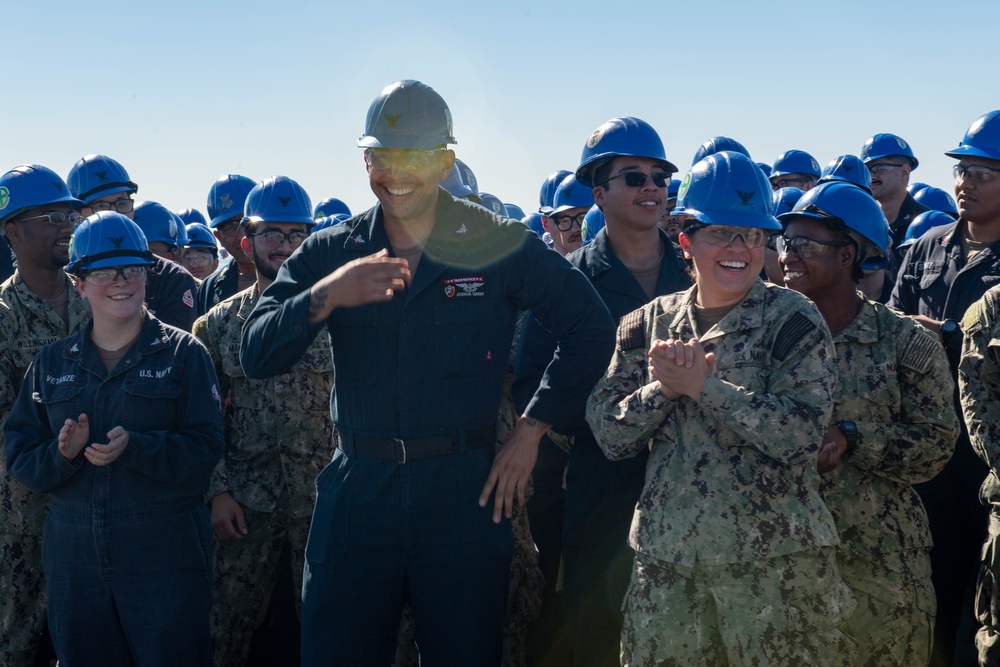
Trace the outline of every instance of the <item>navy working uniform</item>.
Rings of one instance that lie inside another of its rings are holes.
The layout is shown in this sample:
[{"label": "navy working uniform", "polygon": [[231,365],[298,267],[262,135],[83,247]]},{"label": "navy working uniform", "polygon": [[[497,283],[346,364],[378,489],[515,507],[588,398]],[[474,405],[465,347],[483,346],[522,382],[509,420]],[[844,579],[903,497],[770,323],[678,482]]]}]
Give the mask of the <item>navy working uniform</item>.
[{"label": "navy working uniform", "polygon": [[890,297],[905,256],[906,248],[899,249],[900,244],[904,241],[908,228],[915,217],[930,209],[915,200],[912,195],[907,194],[902,204],[895,220],[890,222],[890,263],[885,273],[885,280],[882,293],[878,301],[885,304]]},{"label": "navy working uniform", "polygon": [[237,293],[239,273],[234,257],[229,257],[221,263],[215,271],[203,280],[197,288],[197,315],[200,316],[205,314],[215,305]]},{"label": "navy working uniform", "polygon": [[[951,664],[950,644],[958,628],[959,618],[965,608],[963,598],[980,561],[980,550],[986,537],[988,510],[978,499],[978,489],[989,470],[973,451],[964,422],[953,456],[940,474],[932,480],[915,486],[927,510],[934,544],[931,553],[933,578],[938,605],[936,624],[935,655],[945,645],[943,662]],[[962,246],[965,222],[960,220],[953,224],[931,229],[913,244],[906,255],[888,306],[909,315],[920,314],[938,320],[951,319],[961,321],[968,308],[978,301],[989,288],[1000,283],[1000,241],[992,243],[967,263]],[[952,376],[956,376],[964,337],[960,330],[944,341]],[[956,395],[956,414],[962,414]]]},{"label": "navy working uniform", "polygon": [[[609,460],[598,445],[585,419],[574,423],[554,425],[554,430],[574,437],[574,444],[570,451],[566,481],[566,511],[562,529],[565,603],[568,630],[576,664],[618,664],[622,620],[621,607],[632,569],[633,552],[628,543],[628,535],[636,505],[643,488],[649,450],[645,449],[632,458],[616,461]],[[568,255],[567,259],[589,279],[616,320],[648,303],[649,298],[633,275],[613,252],[603,228],[592,243]],[[515,403],[520,410],[537,385],[555,348],[555,341],[537,321],[532,319],[528,323],[520,353],[515,381]],[[657,281],[655,297],[683,291],[692,285],[685,266],[669,237],[660,230],[660,242],[665,250]],[[613,350],[605,350],[600,360],[606,369]]]},{"label": "navy working uniform", "polygon": [[585,399],[613,345],[615,325],[584,276],[547,247],[527,228],[439,190],[434,223],[410,285],[387,302],[335,309],[325,323],[308,323],[309,287],[340,265],[390,247],[379,206],[307,240],[282,266],[274,283],[266,289],[243,330],[241,362],[248,377],[263,377],[289,370],[324,326],[329,330],[337,379],[332,404],[338,450],[317,481],[317,500],[307,548],[303,609],[303,664],[387,664],[392,658],[405,590],[416,619],[416,637],[424,664],[498,665],[512,554],[510,521],[492,522],[492,503],[481,509],[477,501],[493,463],[496,417],[518,310],[530,309],[560,340],[560,348],[526,414],[547,424],[581,420]]},{"label": "navy working uniform", "polygon": [[[208,352],[192,337],[147,315],[137,342],[111,372],[107,372],[89,333],[92,326],[44,348],[30,367],[4,428],[8,472],[35,492],[50,495],[52,505],[45,523],[42,560],[47,582],[50,624],[58,656],[68,664],[85,664],[98,654],[109,664],[181,665],[212,664],[208,617],[211,598],[211,526],[203,498],[213,469],[224,451],[217,379]],[[90,440],[103,443],[106,433],[119,424],[129,432],[129,444],[118,459],[108,466],[94,466],[81,454],[69,463],[58,450],[57,436],[67,418],[76,420],[82,412],[90,417]]]},{"label": "navy working uniform", "polygon": [[198,287],[192,275],[178,263],[155,256],[155,264],[148,273],[146,291],[146,304],[151,313],[164,323],[190,332],[197,316],[195,298]]}]

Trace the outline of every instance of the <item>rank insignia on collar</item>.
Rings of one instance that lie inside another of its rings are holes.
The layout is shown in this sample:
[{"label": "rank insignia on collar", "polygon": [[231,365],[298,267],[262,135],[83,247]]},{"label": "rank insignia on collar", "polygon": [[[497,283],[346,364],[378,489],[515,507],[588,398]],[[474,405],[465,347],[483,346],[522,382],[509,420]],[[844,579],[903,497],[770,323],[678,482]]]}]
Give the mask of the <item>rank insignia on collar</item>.
[{"label": "rank insignia on collar", "polygon": [[464,234],[468,232],[468,230],[467,226],[463,223],[460,228],[459,227],[456,231],[457,234]]},{"label": "rank insignia on collar", "polygon": [[348,238],[345,247],[349,249],[357,248],[366,245],[367,243],[366,239],[364,238],[362,234],[358,233]]}]

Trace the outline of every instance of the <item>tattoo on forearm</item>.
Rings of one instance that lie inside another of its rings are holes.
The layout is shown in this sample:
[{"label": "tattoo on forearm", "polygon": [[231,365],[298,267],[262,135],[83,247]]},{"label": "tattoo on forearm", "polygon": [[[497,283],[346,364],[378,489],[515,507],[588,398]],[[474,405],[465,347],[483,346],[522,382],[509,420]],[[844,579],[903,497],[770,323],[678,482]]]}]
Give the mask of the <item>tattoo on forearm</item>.
[{"label": "tattoo on forearm", "polygon": [[328,295],[327,294],[327,288],[321,288],[310,293],[309,303],[307,313],[310,320],[317,318],[325,307]]}]

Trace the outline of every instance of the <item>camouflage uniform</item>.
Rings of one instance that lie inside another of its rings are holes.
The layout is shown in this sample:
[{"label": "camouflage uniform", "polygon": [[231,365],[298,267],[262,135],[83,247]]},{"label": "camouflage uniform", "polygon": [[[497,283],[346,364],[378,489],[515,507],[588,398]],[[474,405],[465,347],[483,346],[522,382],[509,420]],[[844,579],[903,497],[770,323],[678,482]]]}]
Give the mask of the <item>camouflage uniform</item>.
[{"label": "camouflage uniform", "polygon": [[229,391],[232,403],[226,422],[227,453],[214,472],[209,496],[228,490],[244,510],[248,533],[244,539],[215,544],[212,626],[217,666],[244,665],[252,634],[263,621],[277,575],[278,558],[286,540],[291,548],[293,580],[301,591],[305,547],[314,500],[314,480],[332,455],[332,423],[328,401],[334,380],[333,364],[329,343],[325,336],[317,336],[293,371],[263,380],[246,379],[238,360],[242,325],[260,296],[256,285],[221,302],[196,321],[193,332],[209,348],[224,396]]},{"label": "camouflage uniform", "polygon": [[989,530],[982,552],[982,559],[977,585],[974,611],[980,626],[975,639],[981,665],[1000,665],[1000,286],[989,289],[980,300],[969,308],[963,320],[964,341],[958,376],[961,403],[972,446],[978,455],[989,467],[989,472],[980,490],[980,499],[990,507]]},{"label": "camouflage uniform", "polygon": [[[605,377],[598,382],[587,404],[587,419],[606,456],[617,461],[650,447],[645,486],[636,508],[629,540],[637,556],[624,608],[622,664],[713,664],[724,654],[731,664],[850,664],[854,644],[839,628],[853,607],[853,599],[839,576],[832,547],[839,543],[834,522],[820,495],[816,461],[823,431],[830,417],[835,389],[834,353],[829,331],[815,306],[799,294],[757,281],[743,300],[710,330],[699,336],[694,313],[696,289],[659,298],[621,319],[616,350]],[[714,371],[705,381],[698,403],[686,397],[668,401],[648,371],[648,352],[654,339],[689,339],[696,336],[715,357]]]},{"label": "camouflage uniform", "polygon": [[[3,665],[33,665],[35,651],[45,623],[46,594],[41,562],[41,535],[48,507],[47,496],[35,494],[7,474],[5,455],[0,447],[0,463],[3,467],[0,490],[0,657]],[[30,363],[42,347],[61,339],[80,329],[90,318],[89,304],[80,295],[67,275],[69,326],[40,298],[29,290],[17,272],[0,286],[0,300],[8,307],[0,313],[0,426],[5,421]]]},{"label": "camouflage uniform", "polygon": [[937,337],[919,324],[867,299],[856,319],[833,339],[837,352],[838,388],[832,422],[855,421],[861,438],[858,449],[842,457],[838,468],[822,476],[821,491],[835,519],[841,540],[838,555],[839,572],[860,603],[845,627],[858,644],[858,665],[887,665],[926,664],[930,658],[935,602],[930,563],[931,536],[926,512],[912,484],[930,480],[944,467],[952,453],[959,426],[953,403],[953,385],[946,355]]}]

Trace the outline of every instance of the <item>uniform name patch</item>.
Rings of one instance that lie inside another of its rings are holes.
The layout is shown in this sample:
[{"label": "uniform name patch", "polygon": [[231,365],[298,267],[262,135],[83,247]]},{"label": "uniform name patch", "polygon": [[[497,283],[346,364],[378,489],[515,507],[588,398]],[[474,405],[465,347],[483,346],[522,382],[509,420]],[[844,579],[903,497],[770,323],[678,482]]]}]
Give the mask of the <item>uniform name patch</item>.
[{"label": "uniform name patch", "polygon": [[479,297],[485,297],[484,287],[486,282],[485,277],[479,276],[474,277],[470,277],[447,279],[443,281],[444,285],[444,292],[447,298]]},{"label": "uniform name patch", "polygon": [[75,374],[67,374],[62,376],[54,377],[56,376],[46,375],[46,382],[50,384],[59,384],[67,382],[74,382],[76,377]]}]

